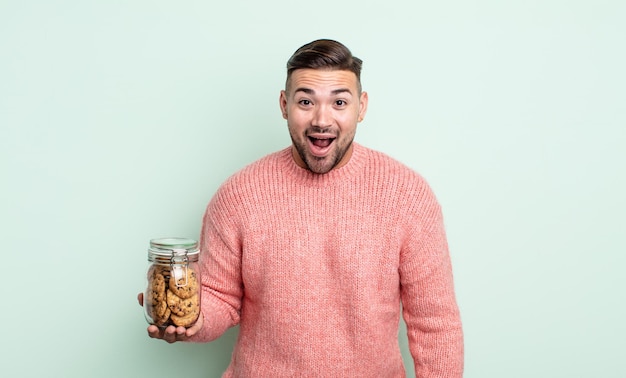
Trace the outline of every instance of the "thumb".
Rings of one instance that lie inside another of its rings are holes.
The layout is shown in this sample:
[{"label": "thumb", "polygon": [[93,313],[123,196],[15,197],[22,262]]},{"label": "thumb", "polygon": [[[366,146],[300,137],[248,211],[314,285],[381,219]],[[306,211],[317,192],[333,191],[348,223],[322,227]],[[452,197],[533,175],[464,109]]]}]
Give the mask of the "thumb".
[{"label": "thumb", "polygon": [[187,329],[185,334],[188,338],[194,335],[199,331],[202,329],[204,320],[203,317],[202,311],[201,310],[198,319],[194,325]]},{"label": "thumb", "polygon": [[139,293],[137,296],[137,298],[139,305],[143,307],[143,298],[144,294],[143,293]]}]

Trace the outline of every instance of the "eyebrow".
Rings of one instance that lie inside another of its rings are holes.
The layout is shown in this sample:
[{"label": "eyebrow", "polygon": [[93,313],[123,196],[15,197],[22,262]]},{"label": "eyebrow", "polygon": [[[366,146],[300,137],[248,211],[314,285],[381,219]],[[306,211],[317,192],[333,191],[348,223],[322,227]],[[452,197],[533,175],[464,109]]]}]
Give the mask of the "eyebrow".
[{"label": "eyebrow", "polygon": [[[315,91],[309,88],[303,87],[299,87],[293,92],[295,93],[299,92],[303,92],[310,95],[314,95]],[[331,94],[334,95],[345,93],[352,94],[352,92],[347,88],[341,88],[333,90],[332,89]]]}]

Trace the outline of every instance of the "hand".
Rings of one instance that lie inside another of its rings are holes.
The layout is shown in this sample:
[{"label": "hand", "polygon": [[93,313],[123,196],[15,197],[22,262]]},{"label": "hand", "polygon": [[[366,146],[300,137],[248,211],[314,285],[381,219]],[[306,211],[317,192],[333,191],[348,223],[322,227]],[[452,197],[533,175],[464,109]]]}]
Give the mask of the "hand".
[{"label": "hand", "polygon": [[[200,330],[203,324],[203,314],[200,312],[198,319],[194,325],[188,328],[171,325],[163,330],[154,325],[150,325],[147,329],[149,337],[163,340],[169,343],[173,343],[179,341],[186,341]],[[143,306],[143,293],[139,293],[137,297],[140,306]]]}]

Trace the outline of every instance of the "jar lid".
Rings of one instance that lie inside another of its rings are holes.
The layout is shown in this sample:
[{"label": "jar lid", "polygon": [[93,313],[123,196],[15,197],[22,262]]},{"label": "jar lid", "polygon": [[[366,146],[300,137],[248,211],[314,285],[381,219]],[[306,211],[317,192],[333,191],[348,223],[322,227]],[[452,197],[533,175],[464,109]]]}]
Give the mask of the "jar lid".
[{"label": "jar lid", "polygon": [[196,240],[186,238],[170,237],[168,238],[159,238],[150,240],[150,247],[148,251],[148,260],[150,261],[161,260],[165,258],[169,260],[170,259],[180,257],[185,257],[190,261],[197,261],[199,252],[198,243]]}]

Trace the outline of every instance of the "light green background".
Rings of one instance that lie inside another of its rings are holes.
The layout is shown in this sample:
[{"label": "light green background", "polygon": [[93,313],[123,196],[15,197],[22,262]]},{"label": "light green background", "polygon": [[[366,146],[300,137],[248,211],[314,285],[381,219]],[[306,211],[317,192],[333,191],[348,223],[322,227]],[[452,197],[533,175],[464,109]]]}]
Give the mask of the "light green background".
[{"label": "light green background", "polygon": [[[435,190],[444,208],[466,338],[466,378],[626,378],[625,356],[626,148],[626,1],[494,1],[221,1],[0,1],[0,6],[0,131],[2,284],[2,370],[6,377],[218,377],[228,363],[236,328],[213,344],[168,344],[147,338],[145,321],[134,295],[143,289],[148,239],[163,236],[197,237],[204,208],[220,183],[244,165],[289,143],[286,127],[278,108],[278,93],[284,84],[284,62],[298,46],[320,37],[335,38],[347,44],[364,62],[363,84],[370,96],[369,114],[356,135],[359,142],[392,155],[424,174]],[[400,340],[408,363],[406,342],[401,329]]]}]

